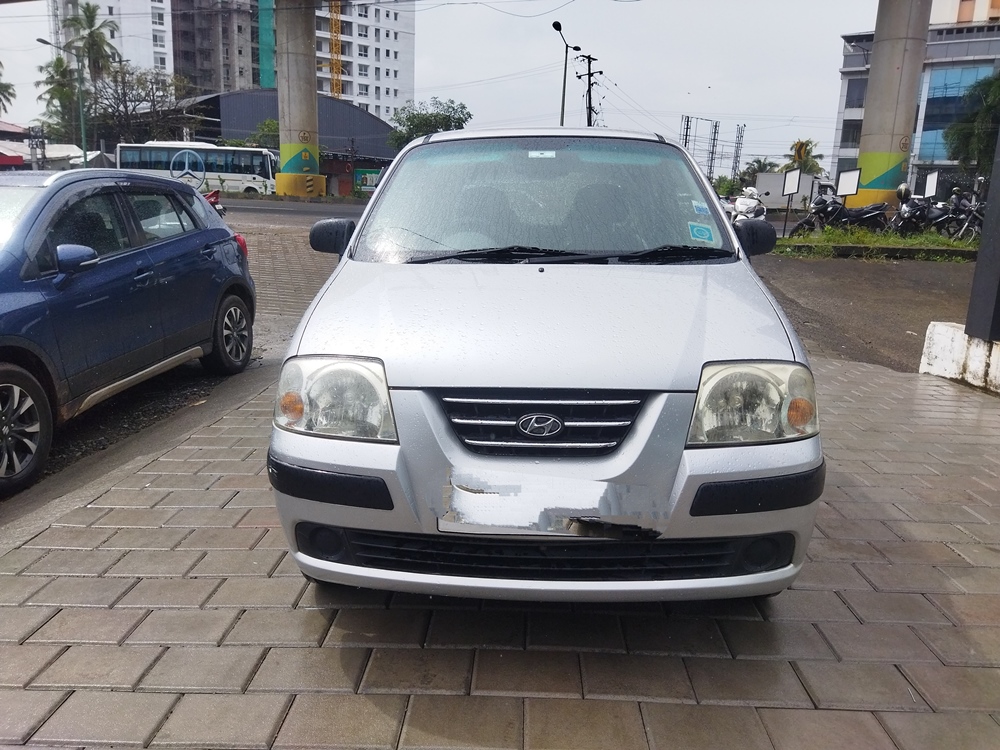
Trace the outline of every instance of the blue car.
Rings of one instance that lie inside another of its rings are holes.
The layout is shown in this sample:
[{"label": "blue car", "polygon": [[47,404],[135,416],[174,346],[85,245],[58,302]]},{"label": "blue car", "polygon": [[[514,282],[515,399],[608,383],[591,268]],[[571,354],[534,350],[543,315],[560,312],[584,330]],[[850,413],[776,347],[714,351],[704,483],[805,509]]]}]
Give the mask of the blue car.
[{"label": "blue car", "polygon": [[55,427],[134,384],[196,358],[212,373],[234,374],[246,369],[252,353],[255,288],[249,269],[246,241],[232,231],[198,192],[178,181],[125,171],[92,169],[56,173],[35,171],[0,173],[0,496],[12,494],[35,482],[44,469]]}]

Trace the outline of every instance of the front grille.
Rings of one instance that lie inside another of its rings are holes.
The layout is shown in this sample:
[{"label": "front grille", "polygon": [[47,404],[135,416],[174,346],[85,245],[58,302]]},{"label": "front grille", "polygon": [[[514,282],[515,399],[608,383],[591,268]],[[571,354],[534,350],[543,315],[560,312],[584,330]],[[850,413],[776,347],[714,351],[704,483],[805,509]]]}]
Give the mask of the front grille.
[{"label": "front grille", "polygon": [[679,540],[569,540],[480,537],[458,537],[340,529],[301,522],[295,530],[299,550],[310,556],[366,568],[422,574],[500,579],[564,581],[655,581],[700,579],[744,575],[782,568],[791,563],[795,539],[788,533],[749,537]]},{"label": "front grille", "polygon": [[[465,389],[438,392],[438,396],[457,436],[469,450],[481,455],[535,457],[586,457],[607,455],[615,451],[627,435],[646,398],[646,393],[634,391],[592,390]],[[519,428],[519,422],[537,416],[538,433],[555,418],[562,427],[551,434],[527,434]]]}]

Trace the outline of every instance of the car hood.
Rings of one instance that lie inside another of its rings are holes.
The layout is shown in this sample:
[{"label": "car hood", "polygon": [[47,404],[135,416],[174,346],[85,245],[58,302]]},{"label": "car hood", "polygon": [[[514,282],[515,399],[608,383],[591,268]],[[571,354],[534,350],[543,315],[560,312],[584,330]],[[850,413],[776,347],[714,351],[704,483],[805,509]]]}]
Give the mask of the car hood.
[{"label": "car hood", "polygon": [[703,362],[747,359],[794,360],[790,338],[772,304],[749,268],[742,262],[699,265],[486,264],[378,264],[345,260],[307,313],[292,344],[291,354],[331,354],[380,358],[385,364],[389,385],[394,388],[473,387],[591,388],[696,391]]}]

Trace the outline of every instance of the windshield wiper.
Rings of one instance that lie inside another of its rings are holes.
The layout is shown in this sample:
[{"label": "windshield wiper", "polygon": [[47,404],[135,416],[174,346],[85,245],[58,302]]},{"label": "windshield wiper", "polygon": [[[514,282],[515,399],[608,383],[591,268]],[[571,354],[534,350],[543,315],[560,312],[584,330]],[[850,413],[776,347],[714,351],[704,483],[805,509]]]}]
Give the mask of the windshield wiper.
[{"label": "windshield wiper", "polygon": [[506,260],[512,262],[518,262],[533,258],[548,258],[576,254],[570,251],[519,245],[501,247],[472,249],[448,254],[431,256],[413,259],[407,262],[413,264],[422,264],[453,260],[469,261],[482,260]]},{"label": "windshield wiper", "polygon": [[615,261],[619,263],[640,262],[675,263],[728,258],[733,257],[733,253],[726,249],[681,245],[666,245],[643,251],[621,252],[602,254],[568,254],[554,258],[549,262],[558,263],[591,262],[608,262]]}]

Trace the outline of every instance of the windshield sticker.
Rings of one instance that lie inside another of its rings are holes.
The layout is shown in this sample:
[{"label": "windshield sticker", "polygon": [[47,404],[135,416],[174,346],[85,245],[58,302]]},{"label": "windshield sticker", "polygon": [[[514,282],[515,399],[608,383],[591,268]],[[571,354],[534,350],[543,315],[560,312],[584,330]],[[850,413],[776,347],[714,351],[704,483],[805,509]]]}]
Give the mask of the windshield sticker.
[{"label": "windshield sticker", "polygon": [[701,215],[710,215],[708,204],[706,203],[692,200],[692,205],[695,213]]},{"label": "windshield sticker", "polygon": [[554,151],[528,151],[528,158],[556,158],[556,152]]},{"label": "windshield sticker", "polygon": [[691,239],[695,241],[714,244],[715,240],[714,235],[713,228],[709,226],[690,222],[688,223]]}]

